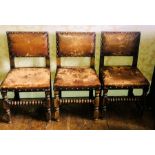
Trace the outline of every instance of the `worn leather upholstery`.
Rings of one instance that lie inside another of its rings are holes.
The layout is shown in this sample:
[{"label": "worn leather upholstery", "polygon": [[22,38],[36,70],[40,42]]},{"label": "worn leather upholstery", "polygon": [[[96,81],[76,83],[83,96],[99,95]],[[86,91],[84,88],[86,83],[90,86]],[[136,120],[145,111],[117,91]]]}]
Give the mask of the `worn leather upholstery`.
[{"label": "worn leather upholstery", "polygon": [[[134,88],[138,88],[142,87],[149,86],[149,82],[148,81],[143,75],[137,67],[137,62],[139,46],[140,38],[140,32],[102,32],[101,35],[102,40],[101,43],[102,44],[101,49],[101,56],[128,56],[133,56],[133,60],[134,62],[132,66],[118,66],[120,67],[112,66],[105,66],[103,63],[103,68],[100,68],[101,78],[101,80],[103,83],[104,88]],[[101,57],[101,61],[103,61],[103,57]]]},{"label": "worn leather upholstery", "polygon": [[33,88],[49,88],[50,86],[50,70],[46,68],[14,68],[16,69],[12,69],[8,74],[1,86],[2,89],[13,89],[28,88],[26,89]]},{"label": "worn leather upholstery", "polygon": [[89,56],[94,56],[95,48],[95,33],[87,32],[88,33],[82,32],[57,32],[57,55],[60,56],[70,56],[74,57]]},{"label": "worn leather upholstery", "polygon": [[107,87],[121,87],[119,88],[126,87],[131,87],[148,86],[149,84],[149,82],[148,81],[139,70],[135,67],[113,67],[105,66],[103,72],[103,77],[102,77],[104,80],[104,86]]},{"label": "worn leather upholstery", "polygon": [[80,68],[74,67],[64,67],[62,68],[58,68],[56,75],[54,86],[55,89],[62,88],[94,88],[99,88],[100,86],[100,82],[96,73],[94,69],[90,68],[86,68],[84,67]]},{"label": "worn leather upholstery", "polygon": [[9,47],[10,55],[15,56],[34,56],[38,57],[43,56],[48,56],[48,37],[46,32],[8,32],[7,35],[9,43]]},{"label": "worn leather upholstery", "polygon": [[118,56],[130,56],[134,55],[138,53],[139,42],[140,38],[140,33],[138,32],[103,32],[102,35],[102,50],[100,51],[104,52],[101,54],[109,56],[111,55]]}]

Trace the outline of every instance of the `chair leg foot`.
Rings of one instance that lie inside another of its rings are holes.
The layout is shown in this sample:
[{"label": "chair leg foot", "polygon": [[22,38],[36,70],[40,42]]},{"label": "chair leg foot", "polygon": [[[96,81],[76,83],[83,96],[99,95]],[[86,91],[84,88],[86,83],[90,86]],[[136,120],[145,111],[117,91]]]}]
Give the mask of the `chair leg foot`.
[{"label": "chair leg foot", "polygon": [[47,108],[46,115],[47,122],[50,122],[51,120],[51,93],[50,95],[51,91],[46,91],[45,93],[47,102],[46,107]]},{"label": "chair leg foot", "polygon": [[106,112],[107,114],[107,96],[108,90],[106,88],[103,92],[103,98],[102,107],[101,111],[102,109],[101,115],[102,113],[102,119],[106,119],[107,115]]},{"label": "chair leg foot", "polygon": [[60,118],[59,113],[59,108],[55,108],[54,115],[54,119],[57,123],[58,122],[60,121],[59,116]]},{"label": "chair leg foot", "polygon": [[95,106],[94,109],[94,119],[95,121],[98,120],[99,116],[99,107]]},{"label": "chair leg foot", "polygon": [[97,90],[95,92],[95,97],[94,110],[94,120],[98,120],[99,116],[99,110],[100,96],[100,92],[101,91]]},{"label": "chair leg foot", "polygon": [[7,91],[5,90],[3,91],[1,91],[2,97],[3,107],[5,114],[4,115],[6,116],[6,120],[10,125],[11,121],[12,123],[11,116],[10,108],[7,96]]},{"label": "chair leg foot", "polygon": [[48,108],[46,114],[46,116],[47,122],[51,122],[51,110],[52,109]]},{"label": "chair leg foot", "polygon": [[60,95],[59,91],[54,91],[54,120],[58,122],[60,121],[59,118],[60,117],[59,114],[60,116],[59,111],[59,100],[60,102],[59,93]]},{"label": "chair leg foot", "polygon": [[107,115],[107,106],[105,105],[103,105],[102,110],[102,119],[106,119]]},{"label": "chair leg foot", "polygon": [[7,121],[10,125],[12,123],[11,116],[11,114],[10,109],[6,109],[5,112],[6,110],[6,115]]}]

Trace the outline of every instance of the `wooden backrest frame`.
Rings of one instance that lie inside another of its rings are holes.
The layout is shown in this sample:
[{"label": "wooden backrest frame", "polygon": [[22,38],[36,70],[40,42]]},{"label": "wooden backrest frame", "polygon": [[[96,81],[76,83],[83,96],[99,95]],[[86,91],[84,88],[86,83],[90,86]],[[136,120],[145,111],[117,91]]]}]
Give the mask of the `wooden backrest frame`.
[{"label": "wooden backrest frame", "polygon": [[[91,68],[95,68],[95,50],[96,42],[95,42],[96,40],[96,36],[95,32],[56,32],[56,47],[57,53],[56,51],[57,55],[56,53],[57,57],[56,56],[57,61],[57,68],[61,67],[61,57],[90,57],[90,66]],[[75,35],[79,34],[78,35],[82,34],[82,35],[84,34],[89,35],[87,34],[94,35],[93,39],[93,43],[94,45],[92,54],[80,55],[81,56],[77,55],[79,56],[73,55],[74,56],[70,55],[64,55],[59,52],[59,34],[68,35],[68,34],[70,35],[74,34],[72,35],[77,34]]]},{"label": "wooden backrest frame", "polygon": [[[46,68],[50,68],[50,62],[49,47],[49,42],[48,33],[46,32],[32,32],[16,31],[8,31],[7,33],[6,31],[8,43],[9,52],[10,64],[11,69],[15,68],[15,57],[44,57],[46,62]],[[35,55],[31,56],[32,55],[21,55],[23,56],[13,54],[12,47],[12,40],[10,39],[10,35],[12,34],[33,34],[31,35],[36,34],[41,34],[46,35],[47,39],[46,37],[47,41],[47,53],[48,54],[39,56]]]},{"label": "wooden backrest frame", "polygon": [[[140,37],[141,33],[139,32],[101,32],[101,41],[100,56],[100,66],[99,70],[101,71],[103,69],[104,65],[104,57],[107,56],[131,56],[133,57],[132,66],[135,67],[137,66],[138,55],[139,51]],[[125,34],[134,34],[136,36],[136,40],[134,48],[135,51],[132,52],[131,50],[130,52],[126,54],[121,54],[123,53],[119,54],[115,54],[117,55],[110,53],[111,54],[107,54],[107,52],[104,52],[104,46],[103,48],[104,44],[103,42],[104,38],[104,34],[106,33],[107,35],[108,33],[111,34],[119,34],[117,35],[122,34],[120,35]]]}]

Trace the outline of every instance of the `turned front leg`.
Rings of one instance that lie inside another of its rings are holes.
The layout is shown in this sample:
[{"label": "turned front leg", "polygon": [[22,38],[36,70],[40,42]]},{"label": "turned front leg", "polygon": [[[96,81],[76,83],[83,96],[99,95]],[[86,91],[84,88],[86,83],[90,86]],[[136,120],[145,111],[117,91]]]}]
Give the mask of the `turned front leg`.
[{"label": "turned front leg", "polygon": [[7,122],[10,123],[11,123],[11,115],[9,103],[7,96],[7,91],[1,91],[2,97],[3,107],[5,114],[7,118]]},{"label": "turned front leg", "polygon": [[106,118],[107,104],[107,99],[108,95],[107,97],[108,91],[108,89],[104,89],[103,91],[102,104],[102,118]]},{"label": "turned front leg", "polygon": [[96,90],[95,92],[95,96],[94,109],[94,120],[98,120],[99,116],[99,109],[100,95],[100,90]]},{"label": "turned front leg", "polygon": [[59,102],[60,100],[59,95],[59,91],[54,91],[54,119],[57,121],[59,121]]},{"label": "turned front leg", "polygon": [[47,103],[46,104],[47,111],[46,112],[46,118],[49,123],[51,120],[51,96],[50,91],[46,91],[45,94]]}]

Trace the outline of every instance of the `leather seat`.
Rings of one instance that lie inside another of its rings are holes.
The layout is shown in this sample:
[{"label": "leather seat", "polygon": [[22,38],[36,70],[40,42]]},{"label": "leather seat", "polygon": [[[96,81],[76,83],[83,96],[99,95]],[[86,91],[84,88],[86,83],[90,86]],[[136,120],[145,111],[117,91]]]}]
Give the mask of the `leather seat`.
[{"label": "leather seat", "polygon": [[100,86],[101,85],[97,75],[94,69],[90,68],[82,67],[83,68],[69,67],[61,67],[63,68],[58,68],[56,75],[54,86],[55,89],[64,88],[87,88],[85,87],[91,88],[89,87],[95,88],[99,88]]},{"label": "leather seat", "polygon": [[15,68],[10,71],[2,84],[1,88],[16,89],[23,88],[21,89],[25,88],[29,89],[30,88],[49,88],[50,86],[50,70],[46,68]]},{"label": "leather seat", "polygon": [[149,84],[148,80],[147,80],[139,70],[138,68],[134,67],[124,67],[126,66],[120,67],[116,67],[104,66],[103,75],[103,79],[105,80],[103,80],[105,88],[106,87],[121,87],[119,88],[126,87],[133,87],[148,86]]}]

